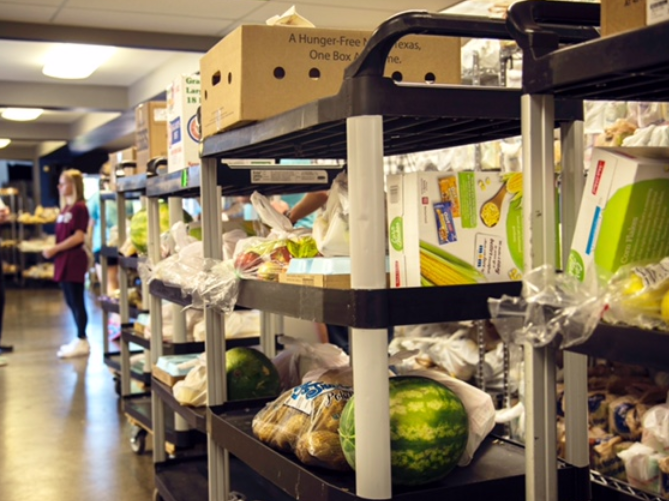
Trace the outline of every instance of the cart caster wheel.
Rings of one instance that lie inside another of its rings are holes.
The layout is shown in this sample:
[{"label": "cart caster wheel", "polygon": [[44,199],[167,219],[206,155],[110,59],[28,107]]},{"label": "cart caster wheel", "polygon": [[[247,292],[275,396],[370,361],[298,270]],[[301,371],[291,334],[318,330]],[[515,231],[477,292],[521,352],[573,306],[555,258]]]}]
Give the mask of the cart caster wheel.
[{"label": "cart caster wheel", "polygon": [[155,490],[154,488],[152,499],[154,501],[164,501],[157,488]]},{"label": "cart caster wheel", "polygon": [[119,377],[114,377],[114,390],[118,397],[121,397],[122,393],[121,386],[121,381]]},{"label": "cart caster wheel", "polygon": [[132,434],[130,441],[131,450],[137,455],[141,455],[145,452],[146,448],[146,443],[147,433],[144,429],[139,427],[135,427]]}]

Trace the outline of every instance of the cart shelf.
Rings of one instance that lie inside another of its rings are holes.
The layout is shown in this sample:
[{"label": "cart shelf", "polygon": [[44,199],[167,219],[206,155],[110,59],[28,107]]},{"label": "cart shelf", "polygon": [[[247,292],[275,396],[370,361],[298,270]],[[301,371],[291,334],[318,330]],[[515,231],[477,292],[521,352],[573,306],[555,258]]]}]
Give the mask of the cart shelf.
[{"label": "cart shelf", "polygon": [[[123,412],[135,421],[143,428],[148,431],[152,431],[152,402],[150,396],[128,396],[123,398]],[[184,431],[175,431],[174,414],[170,412],[165,412],[166,432],[166,441],[171,444],[175,445],[178,449],[185,449],[190,447],[199,440],[200,442],[199,434],[190,430]]]},{"label": "cart shelf", "polygon": [[[550,93],[558,97],[596,100],[669,101],[669,54],[658,40],[666,40],[669,35],[669,21],[651,26],[558,49],[556,42],[553,50],[546,54],[545,47],[533,46],[531,39],[541,41],[543,46],[551,31],[547,28],[540,28],[532,23],[547,11],[547,7],[521,3],[511,8],[508,19],[511,32],[525,52],[524,61],[524,90],[532,95]],[[599,5],[573,6],[564,4],[548,7],[561,11],[572,10],[576,19],[590,19],[591,24],[599,25]]]},{"label": "cart shelf", "polygon": [[605,476],[598,472],[592,470],[591,475],[591,480],[593,484],[593,499],[615,499],[619,501],[662,501],[662,498],[658,495],[639,490],[631,486],[627,483],[616,479]]},{"label": "cart shelf", "polygon": [[[156,484],[161,496],[166,501],[208,501],[208,481],[207,460],[205,456],[192,458],[178,459],[156,464]],[[244,495],[247,500],[292,501],[292,499],[262,478],[237,458],[231,456],[229,461],[230,467],[231,491],[237,492]]]},{"label": "cart shelf", "polygon": [[119,254],[118,257],[118,261],[120,266],[126,269],[130,269],[137,270],[139,266],[145,259],[136,256],[130,257],[126,257]]},{"label": "cart shelf", "polygon": [[[275,451],[255,438],[251,430],[251,421],[260,408],[222,411],[225,407],[209,408],[210,432],[213,440],[253,468],[257,472],[296,499],[317,499],[327,501],[341,501],[362,499],[355,496],[355,475],[309,468],[298,462],[296,458]],[[499,498],[502,493],[513,493],[515,499],[520,499],[523,491],[525,466],[523,449],[515,445],[488,438],[481,446],[470,466],[456,470],[441,482],[418,488],[396,488],[393,499],[402,500],[440,501],[444,499],[474,499]],[[576,489],[579,470],[564,466],[560,471],[560,499],[586,499],[584,495],[578,496]]]},{"label": "cart shelf", "polygon": [[121,336],[122,340],[129,344],[132,343],[140,346],[145,349],[150,349],[150,340],[145,338],[139,334],[135,332],[133,328],[128,326],[129,327],[123,327],[121,331]]},{"label": "cart shelf", "polygon": [[147,174],[138,174],[138,175],[122,177],[118,178],[116,182],[117,188],[117,192],[126,193],[126,194],[131,192],[142,193],[146,190],[147,180]]},{"label": "cart shelf", "polygon": [[649,330],[633,327],[600,323],[590,338],[583,343],[569,348],[569,350],[591,356],[624,363],[640,365],[666,370],[669,368],[669,360],[666,356],[669,352],[669,332]]},{"label": "cart shelf", "polygon": [[[104,364],[116,373],[121,373],[121,356],[119,352],[112,352],[104,354]],[[144,372],[134,365],[131,369],[130,374],[131,378],[144,384],[145,385],[150,385],[151,381],[151,376],[150,372]],[[131,355],[141,354],[141,351],[132,351]]]},{"label": "cart shelf", "polygon": [[172,391],[172,388],[166,385],[154,377],[151,382],[152,389],[170,409],[180,415],[188,424],[192,428],[203,433],[207,433],[206,414],[206,407],[193,408],[181,405],[175,398]]},{"label": "cart shelf", "polygon": [[100,192],[100,197],[101,201],[115,201],[116,199],[116,192],[102,192],[101,194]]},{"label": "cart shelf", "polygon": [[476,285],[370,290],[351,290],[331,289],[249,280],[242,280],[237,305],[292,317],[324,323],[368,329],[383,328],[391,326],[489,318],[487,298],[520,294],[521,282],[506,282]]},{"label": "cart shelf", "polygon": [[[181,343],[163,342],[163,355],[177,355],[203,352],[205,348],[204,342],[189,342]],[[131,328],[124,328],[121,332],[122,339],[126,342],[136,344],[146,349],[150,349],[150,340],[138,334]],[[254,338],[249,338],[254,340],[253,344],[257,344],[258,337]]]},{"label": "cart shelf", "polygon": [[100,249],[100,254],[108,258],[117,258],[118,256],[118,251],[117,247],[113,246],[102,246],[101,251]]},{"label": "cart shelf", "polygon": [[153,279],[149,284],[149,290],[150,294],[173,303],[175,303],[183,307],[191,306],[192,302],[192,297],[189,295],[184,295],[180,288],[168,286],[161,280]]},{"label": "cart shelf", "polygon": [[[111,301],[111,300],[104,299],[100,301],[101,308],[108,313],[115,313],[119,314],[120,311],[120,307],[118,302]],[[136,318],[142,313],[148,313],[146,310],[142,310],[132,306],[129,306],[129,316],[132,318]]]}]

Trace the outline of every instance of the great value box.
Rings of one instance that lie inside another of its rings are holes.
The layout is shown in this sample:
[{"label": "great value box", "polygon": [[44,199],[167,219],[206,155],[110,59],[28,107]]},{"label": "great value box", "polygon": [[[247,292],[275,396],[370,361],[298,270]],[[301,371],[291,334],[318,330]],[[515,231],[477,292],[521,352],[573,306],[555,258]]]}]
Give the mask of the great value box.
[{"label": "great value box", "polygon": [[[344,71],[358,56],[371,36],[371,32],[275,26],[245,25],[236,29],[209,51],[200,61],[202,84],[202,131],[205,138],[224,130],[250,122],[264,119],[320,98],[335,95],[341,87]],[[403,82],[430,82],[440,84],[460,84],[460,39],[428,36],[409,36],[400,40],[390,52],[386,65],[385,74]]]},{"label": "great value box", "polygon": [[568,272],[589,284],[595,284],[598,279],[608,280],[621,266],[647,260],[658,260],[669,255],[669,161],[666,149],[658,148],[596,148],[593,153],[580,207],[568,262]]},{"label": "great value box", "polygon": [[197,118],[197,110],[200,104],[200,75],[180,75],[167,89],[167,121],[169,125],[168,134],[168,172],[200,165],[199,150],[200,139],[199,126]]},{"label": "great value box", "polygon": [[136,126],[136,147],[137,173],[146,172],[148,161],[157,157],[167,157],[167,116],[166,103],[163,101],[152,101],[138,105],[135,110]]},{"label": "great value box", "polygon": [[669,20],[669,0],[601,0],[601,28],[602,36],[607,36],[644,27],[664,21]]},{"label": "great value box", "polygon": [[523,261],[522,214],[522,173],[503,175],[498,172],[439,172],[432,171],[388,176],[388,211],[391,287],[440,286],[518,280],[522,278]]}]

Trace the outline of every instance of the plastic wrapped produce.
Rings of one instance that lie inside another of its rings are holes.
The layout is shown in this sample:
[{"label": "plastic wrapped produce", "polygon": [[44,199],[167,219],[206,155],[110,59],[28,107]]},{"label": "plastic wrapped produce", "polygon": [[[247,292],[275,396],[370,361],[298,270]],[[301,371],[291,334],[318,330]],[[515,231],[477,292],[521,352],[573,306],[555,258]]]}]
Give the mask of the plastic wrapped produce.
[{"label": "plastic wrapped produce", "polygon": [[348,387],[317,382],[311,382],[296,387],[285,392],[259,412],[253,420],[252,426],[254,435],[275,449],[285,452],[293,452],[303,464],[336,470],[347,471],[349,467],[341,448],[338,435],[339,421],[345,405],[353,394],[353,390]]},{"label": "plastic wrapped produce", "polygon": [[660,494],[660,475],[659,462],[663,459],[653,449],[640,443],[635,443],[628,449],[619,453],[619,457],[624,461],[626,474],[628,483],[632,486],[650,493]]},{"label": "plastic wrapped produce", "polygon": [[656,451],[665,454],[669,454],[669,398],[667,403],[653,407],[646,412],[643,419],[643,428],[642,443],[652,448]]}]

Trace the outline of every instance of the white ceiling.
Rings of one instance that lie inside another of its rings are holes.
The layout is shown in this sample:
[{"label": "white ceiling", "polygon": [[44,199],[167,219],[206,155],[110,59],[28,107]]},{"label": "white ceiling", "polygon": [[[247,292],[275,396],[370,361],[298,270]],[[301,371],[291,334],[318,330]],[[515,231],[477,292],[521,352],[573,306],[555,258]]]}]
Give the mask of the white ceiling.
[{"label": "white ceiling", "polygon": [[[75,140],[91,128],[119,115],[109,113],[91,118],[91,113],[103,110],[120,112],[163,92],[169,80],[164,76],[197,71],[201,53],[125,48],[120,48],[105,65],[84,81],[67,81],[51,79],[40,74],[44,59],[57,41],[79,36],[87,28],[100,28],[99,33],[108,30],[131,30],[159,36],[160,33],[205,36],[220,38],[242,23],[261,23],[295,5],[299,13],[319,27],[372,30],[388,17],[404,10],[421,9],[437,12],[461,0],[312,0],[292,2],[273,0],[0,0],[0,22],[32,23],[22,28],[21,40],[5,40],[0,29],[0,106],[39,106],[49,109],[35,124],[16,127],[22,131],[17,144],[37,146],[42,141],[70,139]],[[57,35],[42,42],[43,24],[50,28],[61,28]],[[0,137],[12,131],[6,121],[0,120]],[[110,32],[117,45],[123,45],[123,35],[118,31]],[[29,127],[34,127],[36,137],[30,138]]]}]

